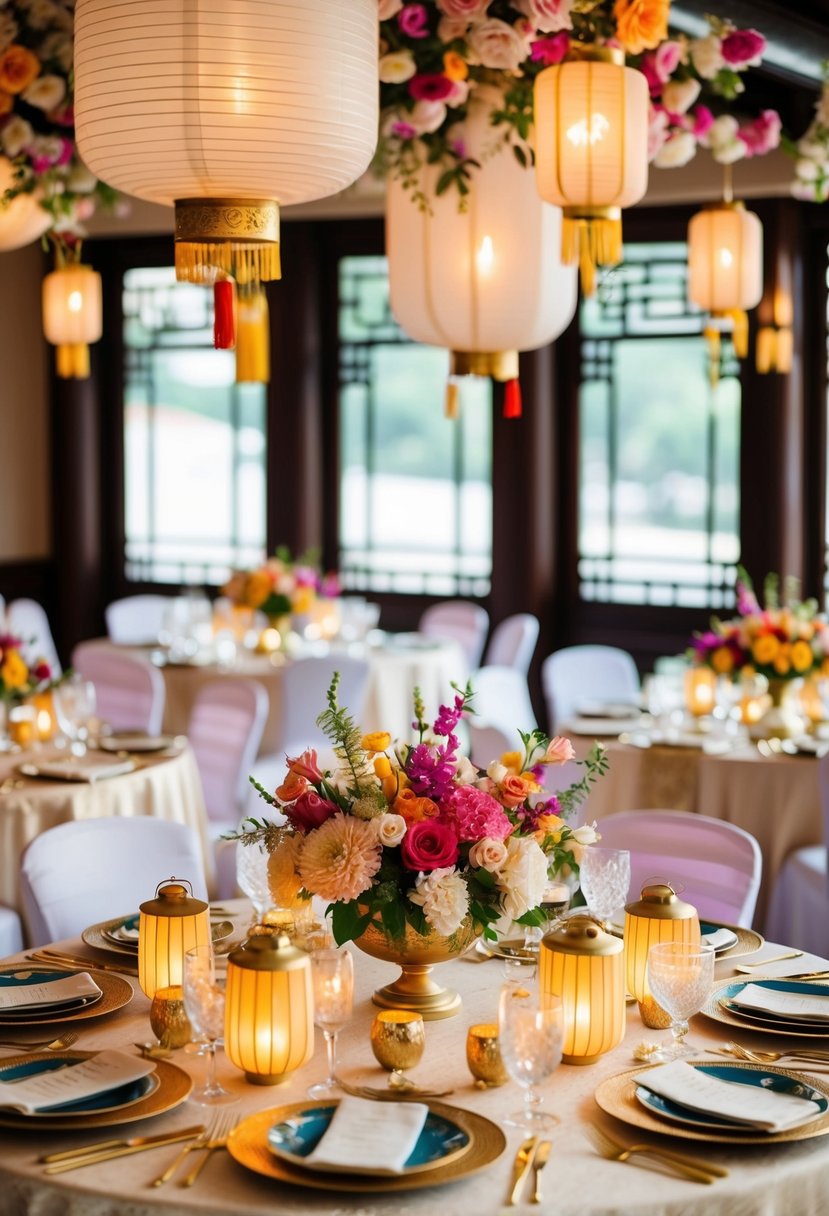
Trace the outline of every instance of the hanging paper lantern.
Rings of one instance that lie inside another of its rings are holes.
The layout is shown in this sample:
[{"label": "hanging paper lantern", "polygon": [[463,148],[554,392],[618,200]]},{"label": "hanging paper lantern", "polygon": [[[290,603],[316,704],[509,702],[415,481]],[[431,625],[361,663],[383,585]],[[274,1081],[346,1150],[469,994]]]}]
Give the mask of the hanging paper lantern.
[{"label": "hanging paper lantern", "polygon": [[594,266],[615,265],[622,259],[621,209],[639,201],[646,193],[648,178],[648,87],[644,74],[624,65],[624,52],[618,49],[574,43],[565,61],[540,72],[533,91],[536,131],[536,175],[540,196],[564,209],[563,256],[566,262],[580,262],[585,293],[594,291]]},{"label": "hanging paper lantern", "polygon": [[56,367],[60,378],[87,378],[90,372],[89,345],[102,337],[102,289],[100,275],[89,266],[79,263],[69,263],[59,267],[45,277],[42,288],[43,323],[45,338],[56,347]]},{"label": "hanging paper lantern", "polygon": [[[479,89],[462,130],[457,131],[468,156],[479,161],[463,211],[453,190],[437,196],[436,186],[442,170],[438,165],[423,165],[418,174],[417,188],[428,200],[428,208],[421,208],[398,179],[388,182],[386,224],[391,309],[400,325],[413,340],[450,349],[450,376],[479,375],[506,382],[505,415],[519,416],[518,353],[548,344],[562,333],[574,315],[577,296],[575,271],[560,262],[561,212],[539,199],[531,173],[521,166],[489,123],[493,105],[502,100],[496,90]],[[451,380],[446,412],[451,413],[455,395]]]},{"label": "hanging paper lantern", "polygon": [[14,184],[14,172],[12,164],[6,157],[0,157],[0,252],[8,252],[28,245],[40,238],[51,227],[52,219],[50,213],[40,206],[36,196],[30,193],[17,195],[7,206],[1,202],[5,194]]},{"label": "hanging paper lantern", "polygon": [[[332,195],[354,181],[370,162],[377,137],[377,0],[177,0],[78,0],[75,18],[75,115],[77,140],[86,164],[103,180],[125,192],[156,203],[174,204],[177,278],[208,284],[231,277],[241,284],[279,278],[279,207]],[[228,317],[227,300],[216,310],[219,323]],[[223,333],[222,345],[232,345],[233,332]]]}]

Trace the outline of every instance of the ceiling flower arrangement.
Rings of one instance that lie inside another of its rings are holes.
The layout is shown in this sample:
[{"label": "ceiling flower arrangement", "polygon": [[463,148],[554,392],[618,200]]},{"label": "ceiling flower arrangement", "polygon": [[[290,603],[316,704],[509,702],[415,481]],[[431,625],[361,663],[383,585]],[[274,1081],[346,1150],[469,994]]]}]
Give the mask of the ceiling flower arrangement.
[{"label": "ceiling flower arrangement", "polygon": [[74,135],[73,96],[73,42],[74,0],[13,0],[0,6],[0,153],[12,163],[12,182],[0,202],[0,222],[3,208],[19,195],[32,195],[51,217],[52,236],[61,243],[71,244],[100,204],[113,205],[116,193],[90,173],[78,156]]},{"label": "ceiling flower arrangement", "polygon": [[649,159],[659,168],[684,165],[704,146],[721,164],[766,153],[780,143],[780,118],[769,110],[742,125],[727,108],[744,90],[743,73],[760,63],[766,40],[756,31],[739,29],[726,19],[709,18],[710,30],[703,38],[668,37],[669,0],[436,0],[430,3],[405,3],[401,0],[379,0],[381,108],[380,167],[414,186],[418,167],[424,161],[444,167],[437,186],[439,194],[454,186],[464,196],[476,166],[464,146],[460,128],[471,92],[483,84],[498,84],[504,92],[504,105],[492,118],[523,164],[532,156],[525,147],[532,123],[534,79],[543,68],[562,62],[573,43],[594,43],[623,48],[628,64],[644,71],[650,91]]},{"label": "ceiling flower arrangement", "polygon": [[805,134],[797,141],[785,141],[786,151],[795,158],[795,180],[792,187],[792,193],[801,200],[820,203],[829,199],[829,64],[826,64],[822,92],[815,105],[815,116]]}]

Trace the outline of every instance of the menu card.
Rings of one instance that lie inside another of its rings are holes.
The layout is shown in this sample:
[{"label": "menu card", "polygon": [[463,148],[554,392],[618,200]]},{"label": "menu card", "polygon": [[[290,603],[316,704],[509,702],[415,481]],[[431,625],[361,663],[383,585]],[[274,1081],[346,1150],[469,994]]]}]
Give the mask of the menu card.
[{"label": "menu card", "polygon": [[776,1014],[790,1020],[829,1021],[829,991],[826,995],[799,993],[767,988],[754,984],[749,984],[731,998],[732,1003],[744,1008]]},{"label": "menu card", "polygon": [[84,782],[90,783],[95,781],[113,777],[131,772],[135,767],[135,762],[131,759],[116,761],[95,759],[95,757],[86,756],[68,760],[48,760],[32,765],[20,766],[25,776],[27,769],[33,770],[32,775],[62,780]]},{"label": "menu card", "polygon": [[763,1087],[721,1080],[680,1060],[645,1070],[636,1077],[637,1083],[654,1093],[690,1110],[717,1116],[722,1119],[770,1133],[782,1131],[809,1122],[821,1113],[817,1102],[786,1093],[774,1092]]},{"label": "menu card", "polygon": [[89,974],[84,972],[65,975],[53,981],[4,985],[0,986],[0,1011],[13,1009],[18,1010],[63,1004],[74,1001],[80,1001],[84,998],[101,995],[101,990]]},{"label": "menu card", "polygon": [[352,1170],[360,1169],[388,1173],[400,1173],[416,1145],[429,1112],[427,1105],[413,1102],[398,1103],[378,1102],[345,1095],[340,1101],[328,1128],[315,1148],[304,1160],[305,1164]]},{"label": "menu card", "polygon": [[0,1107],[17,1110],[25,1114],[31,1114],[58,1105],[79,1101],[135,1081],[153,1072],[156,1066],[154,1062],[115,1051],[101,1051],[90,1059],[13,1081],[3,1081],[0,1077]]}]

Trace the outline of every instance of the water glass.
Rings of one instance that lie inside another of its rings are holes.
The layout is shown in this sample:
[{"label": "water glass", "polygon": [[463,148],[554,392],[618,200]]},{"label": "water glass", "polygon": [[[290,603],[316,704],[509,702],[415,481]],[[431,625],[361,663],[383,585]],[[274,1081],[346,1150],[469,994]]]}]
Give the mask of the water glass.
[{"label": "water glass", "polygon": [[252,924],[261,924],[272,904],[268,873],[269,855],[265,848],[255,842],[249,843],[240,840],[236,846],[236,878],[238,887],[253,905],[254,917]]},{"label": "water glass", "polygon": [[90,724],[96,712],[96,694],[94,684],[84,679],[77,673],[62,681],[54,688],[53,697],[55,712],[60,729],[69,740],[72,754],[79,757],[86,753]]},{"label": "water glass", "polygon": [[206,1045],[207,1073],[205,1084],[192,1092],[190,1099],[205,1106],[237,1101],[216,1079],[216,1044],[224,1035],[225,992],[227,972],[227,957],[216,957],[212,946],[198,946],[186,952],[184,960],[183,989],[185,1011],[194,1033],[199,1041]]},{"label": "water glass", "polygon": [[652,945],[648,954],[647,974],[649,986],[655,1000],[671,1017],[672,1041],[648,1058],[665,1061],[694,1056],[695,1052],[683,1042],[689,1030],[688,1018],[701,1009],[711,990],[714,974],[715,950],[710,946],[671,942],[663,942]]},{"label": "water glass", "polygon": [[338,1033],[351,1018],[353,998],[353,962],[351,953],[345,949],[326,948],[313,952],[310,957],[314,997],[314,1022],[322,1029],[326,1045],[328,1064],[328,1078],[324,1081],[308,1088],[308,1096],[316,1099],[339,1096],[340,1087],[336,1077],[336,1042]]},{"label": "water glass", "polygon": [[510,984],[502,990],[499,1008],[499,1037],[501,1057],[509,1076],[524,1088],[524,1108],[503,1120],[506,1125],[534,1133],[548,1130],[559,1122],[557,1117],[541,1109],[542,1099],[537,1087],[551,1075],[561,1062],[563,1038],[563,1012],[561,1002],[554,996],[545,997],[545,1009],[539,1006],[537,997],[528,990]]},{"label": "water glass", "polygon": [[581,889],[590,913],[600,921],[606,921],[626,903],[631,878],[630,853],[626,850],[608,849],[592,845],[585,848],[580,864],[579,874]]}]

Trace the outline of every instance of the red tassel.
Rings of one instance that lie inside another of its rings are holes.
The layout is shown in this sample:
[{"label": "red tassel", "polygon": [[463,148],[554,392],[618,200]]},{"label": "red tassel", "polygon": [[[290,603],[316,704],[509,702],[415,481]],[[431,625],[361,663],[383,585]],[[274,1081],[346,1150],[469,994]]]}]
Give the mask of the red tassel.
[{"label": "red tassel", "polygon": [[506,382],[504,390],[503,415],[504,419],[514,419],[522,417],[522,400],[519,380],[516,378]]},{"label": "red tassel", "polygon": [[214,348],[219,349],[233,349],[236,344],[234,285],[233,279],[217,279],[214,285]]}]

